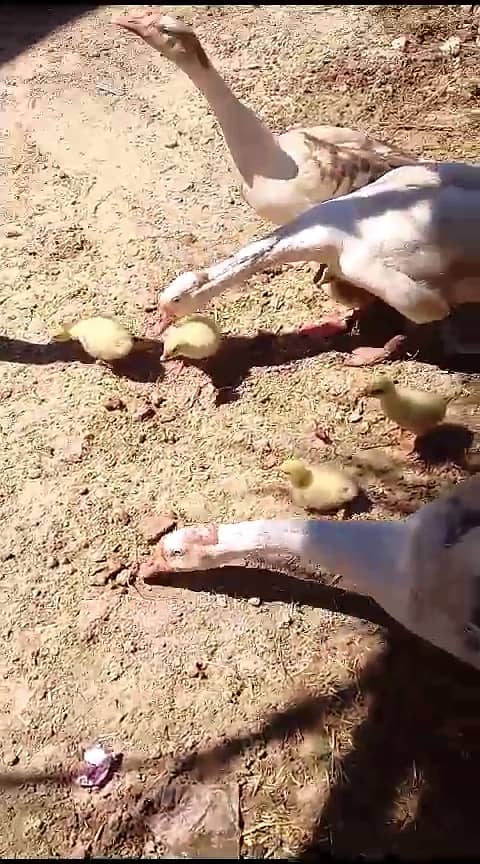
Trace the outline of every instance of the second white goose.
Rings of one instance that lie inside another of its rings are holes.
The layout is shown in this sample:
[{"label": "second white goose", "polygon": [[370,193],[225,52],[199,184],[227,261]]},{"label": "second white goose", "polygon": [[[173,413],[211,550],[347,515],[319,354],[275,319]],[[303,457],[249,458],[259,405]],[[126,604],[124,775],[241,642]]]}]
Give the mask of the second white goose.
[{"label": "second white goose", "polygon": [[[347,282],[354,289],[345,296],[345,303],[362,310],[376,297],[397,311],[413,324],[424,324],[447,319],[453,309],[465,303],[480,303],[480,166],[463,163],[426,163],[395,169],[371,184],[343,197],[318,204],[293,221],[262,238],[246,245],[230,257],[200,271],[183,273],[161,292],[159,301],[162,317],[159,327],[164,328],[173,319],[200,309],[216,296],[256,274],[278,264],[297,261],[324,261],[334,276]],[[349,362],[358,365],[380,361],[390,356],[394,339],[381,349],[368,347],[357,349]]]}]

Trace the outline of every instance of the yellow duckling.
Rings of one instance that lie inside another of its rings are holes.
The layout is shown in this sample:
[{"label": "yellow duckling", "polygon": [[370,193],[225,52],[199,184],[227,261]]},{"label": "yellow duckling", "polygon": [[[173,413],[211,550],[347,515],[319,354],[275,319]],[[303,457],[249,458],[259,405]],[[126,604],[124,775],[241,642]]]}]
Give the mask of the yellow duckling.
[{"label": "yellow duckling", "polygon": [[179,323],[170,327],[165,333],[162,360],[171,359],[182,356],[192,360],[202,360],[213,356],[219,349],[221,342],[221,332],[212,318],[202,315],[193,315],[184,319]]},{"label": "yellow duckling", "polygon": [[418,389],[398,386],[385,375],[377,377],[361,394],[367,396],[378,397],[384,414],[403,430],[410,432],[417,436],[423,436],[432,430],[443,421],[451,397],[445,397]]},{"label": "yellow duckling", "polygon": [[288,476],[292,487],[291,493],[293,501],[306,509],[322,512],[330,512],[338,510],[357,498],[360,491],[358,486],[352,477],[341,468],[331,463],[314,466],[309,465],[295,458],[285,460],[280,467],[280,471]]},{"label": "yellow duckling", "polygon": [[57,333],[53,335],[52,341],[61,341],[78,340],[86,353],[99,362],[110,363],[123,359],[131,352],[133,348],[143,344],[143,340],[139,340],[132,336],[123,324],[108,316],[98,315],[72,323],[64,324]]}]

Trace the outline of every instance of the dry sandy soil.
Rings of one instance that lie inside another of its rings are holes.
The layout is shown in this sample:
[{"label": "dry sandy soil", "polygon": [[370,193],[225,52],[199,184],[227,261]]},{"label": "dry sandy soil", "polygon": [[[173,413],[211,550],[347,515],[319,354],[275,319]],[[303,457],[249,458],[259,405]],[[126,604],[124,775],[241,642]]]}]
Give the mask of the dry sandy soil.
[{"label": "dry sandy soil", "polygon": [[[287,574],[228,571],[152,587],[125,584],[148,547],[142,527],[147,516],[172,510],[182,522],[295,513],[274,467],[291,452],[323,458],[334,453],[358,475],[371,501],[371,516],[401,516],[475,468],[475,458],[439,446],[434,459],[405,463],[374,403],[354,413],[355,394],[372,372],[346,368],[339,350],[304,358],[287,335],[276,350],[275,335],[314,318],[321,306],[309,264],[265,275],[215,305],[221,326],[240,339],[229,380],[191,366],[163,368],[153,356],[115,376],[69,348],[48,345],[50,333],[63,320],[97,311],[116,314],[141,334],[151,318],[156,289],[184,269],[207,263],[266,229],[243,202],[215,120],[188,80],[142,43],[111,28],[112,7],[79,7],[79,17],[55,29],[56,10],[25,13],[3,6],[2,135],[6,179],[0,247],[1,271],[0,401],[3,540],[1,546],[1,747],[0,854],[5,857],[159,855],[166,850],[148,820],[165,807],[165,791],[202,781],[227,786],[238,797],[240,850],[243,857],[309,856],[314,848],[359,855],[394,851],[403,856],[480,852],[480,828],[477,815],[480,725],[478,677],[397,629],[384,629],[379,610],[324,585],[301,582]],[[430,157],[478,158],[478,19],[452,7],[252,6],[182,7],[233,88],[279,130],[304,122],[334,122],[356,126]],[[412,359],[390,365],[398,378],[456,395],[456,409],[478,425],[478,386],[472,370],[454,371]],[[68,780],[86,743],[101,740],[125,756],[117,778],[100,794],[80,793]],[[463,39],[460,57],[443,56],[437,46],[456,32]],[[335,448],[321,447],[312,434],[314,422],[330,426]],[[413,39],[407,53],[391,48],[392,39],[407,32]],[[120,578],[95,586],[103,568],[120,571]],[[124,410],[108,411],[104,403],[114,396],[125,402]],[[138,419],[153,397],[156,408],[149,419]],[[272,334],[254,342],[259,324]]]}]

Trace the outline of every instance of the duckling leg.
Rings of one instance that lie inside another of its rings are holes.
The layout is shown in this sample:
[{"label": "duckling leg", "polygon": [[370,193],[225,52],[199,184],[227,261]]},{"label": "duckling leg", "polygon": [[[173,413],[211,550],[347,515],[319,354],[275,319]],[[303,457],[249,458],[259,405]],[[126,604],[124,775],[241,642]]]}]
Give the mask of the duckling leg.
[{"label": "duckling leg", "polygon": [[108,362],[98,358],[95,360],[95,364],[104,370],[108,370],[110,373],[115,374],[115,371],[111,364],[108,363]]},{"label": "duckling leg", "polygon": [[313,279],[313,283],[320,286],[328,282],[329,278],[329,273],[327,265],[322,264],[319,268],[314,275]]},{"label": "duckling leg", "polygon": [[407,458],[415,458],[415,448],[417,439],[415,435],[405,430],[400,429],[396,431],[396,436],[399,449]]}]

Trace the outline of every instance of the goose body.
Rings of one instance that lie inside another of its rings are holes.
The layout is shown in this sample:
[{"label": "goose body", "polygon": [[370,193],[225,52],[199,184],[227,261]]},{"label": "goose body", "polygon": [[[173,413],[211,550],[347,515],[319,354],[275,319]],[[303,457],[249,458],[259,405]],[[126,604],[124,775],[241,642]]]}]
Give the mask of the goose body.
[{"label": "goose body", "polygon": [[394,167],[419,161],[413,156],[349,128],[329,126],[293,129],[277,136],[273,134],[253,111],[237,99],[211,62],[193,29],[180,20],[149,10],[116,17],[114,23],[140,37],[183,71],[206,98],[221,127],[229,151],[241,179],[243,197],[260,217],[277,225],[290,221],[316,203],[348,193],[378,178]]},{"label": "goose body", "polygon": [[420,165],[396,168],[373,183],[347,195],[316,205],[291,222],[260,239],[250,243],[228,258],[199,271],[183,273],[162,291],[159,298],[163,326],[174,317],[186,314],[202,307],[223,291],[274,265],[297,261],[325,261],[333,276],[354,286],[358,307],[368,305],[376,296],[416,325],[445,320],[455,306],[480,300],[480,166],[458,163],[425,163]]},{"label": "goose body", "polygon": [[450,492],[423,506],[412,516],[400,521],[355,520],[351,521],[290,519],[284,520],[260,520],[231,524],[198,525],[179,529],[166,536],[157,547],[154,558],[142,565],[142,575],[148,577],[160,571],[203,570],[249,562],[268,567],[284,556],[297,558],[304,569],[314,573],[323,570],[341,576],[339,586],[374,599],[389,615],[414,633],[480,670],[480,477],[476,476],[457,485]]}]

